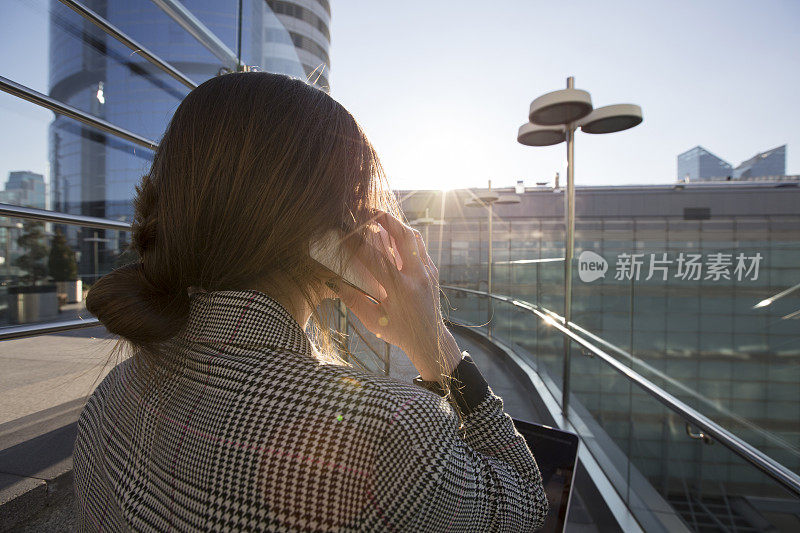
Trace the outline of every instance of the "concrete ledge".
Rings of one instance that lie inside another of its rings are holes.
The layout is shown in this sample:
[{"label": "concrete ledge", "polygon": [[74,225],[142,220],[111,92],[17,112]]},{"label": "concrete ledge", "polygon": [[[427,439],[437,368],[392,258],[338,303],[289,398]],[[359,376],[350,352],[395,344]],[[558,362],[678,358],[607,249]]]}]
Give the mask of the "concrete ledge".
[{"label": "concrete ledge", "polygon": [[[7,486],[0,490],[0,531],[30,532],[49,531],[67,531],[74,530],[74,481],[73,472],[71,469],[50,480],[44,480],[32,478],[19,478],[20,482]],[[4,480],[7,474],[0,474],[0,480]]]},{"label": "concrete ledge", "polygon": [[73,529],[65,526],[64,521],[74,520],[73,475],[72,452],[77,431],[77,419],[83,406],[83,401],[78,400],[0,425],[0,531],[44,531]]},{"label": "concrete ledge", "polygon": [[46,481],[7,474],[0,474],[0,482],[3,486],[0,490],[0,530],[7,531],[36,514],[42,512],[46,506],[48,489]]}]

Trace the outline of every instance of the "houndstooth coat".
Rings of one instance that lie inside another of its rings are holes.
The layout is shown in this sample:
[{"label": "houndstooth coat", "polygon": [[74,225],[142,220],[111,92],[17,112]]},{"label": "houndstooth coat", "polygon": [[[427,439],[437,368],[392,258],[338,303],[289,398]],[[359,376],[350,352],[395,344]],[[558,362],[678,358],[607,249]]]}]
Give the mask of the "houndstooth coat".
[{"label": "houndstooth coat", "polygon": [[[175,374],[151,386],[137,372],[134,358],[117,365],[92,394],[80,417],[73,458],[79,531],[253,531],[526,532],[541,527],[548,508],[537,464],[528,446],[466,352],[454,375],[464,386],[458,397],[442,397],[420,386],[342,366],[320,363],[312,354],[311,342],[297,322],[276,300],[256,290],[193,293],[187,328],[173,342],[182,363]],[[463,410],[463,421],[454,406]]]}]

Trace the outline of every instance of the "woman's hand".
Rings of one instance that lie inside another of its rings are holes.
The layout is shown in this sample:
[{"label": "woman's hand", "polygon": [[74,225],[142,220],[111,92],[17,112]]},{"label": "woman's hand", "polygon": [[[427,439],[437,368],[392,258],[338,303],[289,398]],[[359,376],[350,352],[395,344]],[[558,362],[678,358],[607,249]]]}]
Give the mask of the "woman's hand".
[{"label": "woman's hand", "polygon": [[[452,336],[445,326],[441,315],[438,282],[438,270],[428,254],[420,233],[386,212],[377,211],[376,221],[388,232],[388,236],[382,232],[374,234],[388,251],[391,236],[394,240],[400,261],[394,261],[390,254],[369,245],[362,246],[358,257],[388,293],[380,304],[373,303],[361,293],[341,283],[336,284],[338,295],[367,328],[383,340],[399,347],[406,353],[424,380],[438,380],[443,371],[449,374],[461,359],[461,354]],[[441,332],[441,349],[445,355],[445,369],[440,368],[437,358],[440,348],[438,339]]]}]

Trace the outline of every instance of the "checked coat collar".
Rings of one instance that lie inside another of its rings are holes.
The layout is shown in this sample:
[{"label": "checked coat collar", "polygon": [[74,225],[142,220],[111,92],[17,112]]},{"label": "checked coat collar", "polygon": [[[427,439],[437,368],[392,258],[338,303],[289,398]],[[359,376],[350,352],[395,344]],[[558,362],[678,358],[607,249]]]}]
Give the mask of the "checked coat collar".
[{"label": "checked coat collar", "polygon": [[286,350],[298,354],[312,356],[312,347],[304,330],[286,308],[276,300],[265,293],[252,289],[244,290],[200,291],[190,292],[190,313],[182,337],[193,342],[239,346],[248,349],[268,348],[274,350]]}]

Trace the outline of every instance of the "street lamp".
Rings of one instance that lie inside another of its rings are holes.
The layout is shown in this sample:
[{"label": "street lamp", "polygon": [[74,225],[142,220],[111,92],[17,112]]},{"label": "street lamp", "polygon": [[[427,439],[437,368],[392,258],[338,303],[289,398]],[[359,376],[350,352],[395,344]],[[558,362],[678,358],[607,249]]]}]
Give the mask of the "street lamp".
[{"label": "street lamp", "polygon": [[[491,296],[492,292],[492,275],[493,253],[493,226],[492,222],[493,218],[493,204],[517,204],[521,201],[518,195],[507,195],[501,196],[491,190],[491,178],[488,182],[488,187],[487,191],[479,193],[469,202],[464,205],[467,207],[488,207],[488,262],[487,291]],[[487,323],[488,335],[492,337],[493,301],[489,295],[487,309]]]},{"label": "street lamp", "polygon": [[93,283],[97,281],[98,275],[98,242],[112,242],[114,239],[106,238],[98,238],[98,231],[93,232],[93,237],[82,239],[86,242],[94,242],[94,274]]},{"label": "street lamp", "polygon": [[411,225],[422,226],[425,232],[424,238],[426,245],[429,245],[429,226],[434,225],[443,225],[445,222],[441,219],[435,219],[429,216],[429,208],[425,208],[425,216],[416,219],[409,222]]},{"label": "street lamp", "polygon": [[[594,109],[592,103],[590,94],[586,91],[574,88],[574,77],[568,77],[567,88],[547,93],[533,100],[529,109],[529,122],[519,127],[517,139],[519,143],[530,146],[547,146],[567,142],[567,187],[565,197],[565,267],[564,321],[565,327],[569,327],[571,317],[572,263],[574,248],[575,193],[574,186],[574,132],[578,128],[587,133],[596,134],[611,133],[628,129],[640,124],[643,119],[640,106],[633,104],[617,104]],[[570,339],[564,336],[564,361],[562,401],[563,413],[567,416],[570,367]]]},{"label": "street lamp", "polygon": [[6,228],[6,253],[4,262],[6,263],[6,272],[8,276],[10,282],[11,274],[10,248],[11,238],[11,229],[22,229],[24,224],[17,222],[18,223],[13,223],[6,219],[1,224],[0,222],[0,227]]}]

